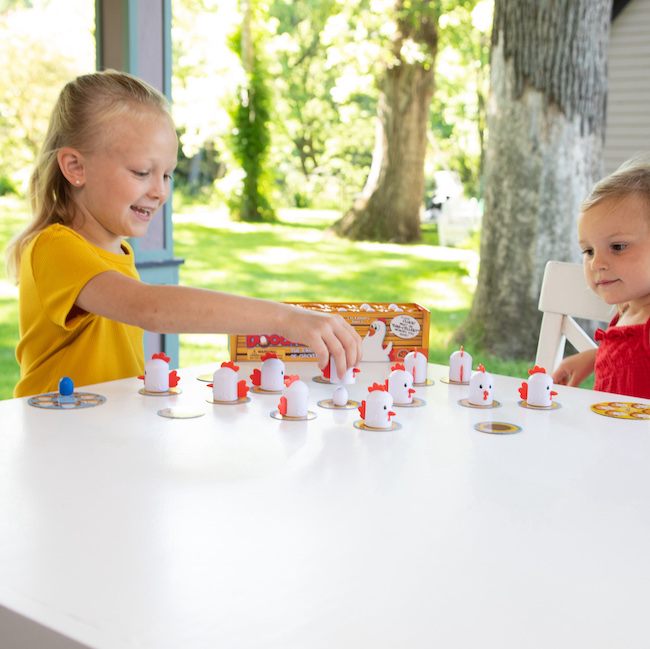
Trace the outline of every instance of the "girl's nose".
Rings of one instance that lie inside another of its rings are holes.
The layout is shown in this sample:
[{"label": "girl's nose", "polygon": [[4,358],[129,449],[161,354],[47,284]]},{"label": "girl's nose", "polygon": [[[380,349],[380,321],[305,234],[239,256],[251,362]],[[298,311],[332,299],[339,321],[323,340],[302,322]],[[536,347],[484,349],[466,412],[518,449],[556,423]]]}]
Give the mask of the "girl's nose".
[{"label": "girl's nose", "polygon": [[607,264],[606,256],[601,252],[595,250],[592,257],[591,262],[591,266],[592,270],[596,270],[606,268]]},{"label": "girl's nose", "polygon": [[150,187],[149,194],[150,196],[162,201],[163,203],[168,198],[170,189],[169,190],[169,185],[165,177],[161,176],[162,177],[152,177],[152,183]]}]

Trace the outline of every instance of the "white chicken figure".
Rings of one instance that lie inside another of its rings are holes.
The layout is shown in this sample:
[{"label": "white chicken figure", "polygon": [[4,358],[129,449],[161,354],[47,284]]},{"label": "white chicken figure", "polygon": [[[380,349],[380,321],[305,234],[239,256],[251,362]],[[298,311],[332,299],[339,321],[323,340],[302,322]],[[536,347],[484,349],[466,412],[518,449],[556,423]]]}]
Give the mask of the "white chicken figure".
[{"label": "white chicken figure", "polygon": [[471,405],[480,406],[489,406],[493,405],[493,388],[494,382],[493,375],[487,372],[482,364],[480,364],[477,371],[471,376],[469,384],[469,392],[468,401]]},{"label": "white chicken figure", "polygon": [[222,363],[220,368],[215,371],[213,375],[213,383],[207,385],[213,389],[213,400],[217,402],[234,402],[242,398],[246,397],[249,389],[244,380],[238,381],[238,375],[239,367],[232,361]]},{"label": "white chicken figure", "polygon": [[180,378],[177,374],[176,369],[170,372],[169,367],[169,363],[171,359],[162,352],[153,355],[151,360],[145,363],[144,375],[137,377],[144,380],[144,390],[148,392],[169,392],[171,387],[176,387]]},{"label": "white chicken figure", "polygon": [[553,389],[553,381],[550,375],[547,374],[545,368],[536,366],[528,371],[530,376],[527,382],[523,382],[521,387],[519,388],[519,392],[522,398],[528,405],[536,407],[549,408],[552,406],[552,397],[558,394]]},{"label": "white chicken figure", "polygon": [[458,383],[467,383],[471,375],[472,357],[468,352],[464,351],[463,347],[461,346],[460,350],[453,352],[450,357],[449,366],[449,380]]},{"label": "white chicken figure", "polygon": [[285,378],[285,386],[282,390],[282,396],[278,408],[279,413],[283,416],[298,418],[304,418],[308,416],[308,387],[302,380],[301,382],[296,374]]},{"label": "white chicken figure", "polygon": [[415,391],[413,388],[414,378],[412,374],[405,369],[404,365],[400,364],[391,367],[392,371],[387,380],[388,390],[392,397],[395,405],[407,405],[413,403],[413,395]]},{"label": "white chicken figure", "polygon": [[357,368],[349,368],[345,373],[343,379],[340,379],[337,372],[336,363],[333,355],[330,355],[330,359],[328,364],[322,372],[323,374],[323,378],[334,384],[354,384],[356,379],[356,374],[361,371]]},{"label": "white chicken figure", "polygon": [[371,323],[368,331],[362,341],[363,347],[363,361],[389,361],[393,343],[390,340],[384,347],[384,340],[386,335],[387,327],[386,321],[383,317]]},{"label": "white chicken figure", "polygon": [[407,354],[404,359],[405,369],[413,375],[414,383],[417,384],[425,384],[427,380],[427,357],[416,349]]},{"label": "white chicken figure", "polygon": [[393,399],[386,385],[381,385],[374,383],[372,387],[368,388],[369,394],[366,400],[363,400],[358,408],[365,425],[370,428],[381,429],[392,428],[391,417],[396,415],[391,409],[393,403]]},{"label": "white chicken figure", "polygon": [[270,352],[261,356],[262,363],[261,370],[256,368],[250,376],[253,385],[261,388],[262,390],[270,392],[278,392],[282,390],[284,386],[284,380],[285,366],[275,353]]}]

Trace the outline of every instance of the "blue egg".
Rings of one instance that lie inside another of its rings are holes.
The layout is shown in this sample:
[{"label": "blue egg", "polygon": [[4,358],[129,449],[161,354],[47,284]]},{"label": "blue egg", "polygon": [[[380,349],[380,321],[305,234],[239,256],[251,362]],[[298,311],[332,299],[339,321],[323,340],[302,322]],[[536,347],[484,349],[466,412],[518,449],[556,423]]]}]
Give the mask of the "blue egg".
[{"label": "blue egg", "polygon": [[63,396],[71,396],[74,390],[74,385],[72,380],[68,377],[64,377],[60,379],[58,386],[60,394]]}]

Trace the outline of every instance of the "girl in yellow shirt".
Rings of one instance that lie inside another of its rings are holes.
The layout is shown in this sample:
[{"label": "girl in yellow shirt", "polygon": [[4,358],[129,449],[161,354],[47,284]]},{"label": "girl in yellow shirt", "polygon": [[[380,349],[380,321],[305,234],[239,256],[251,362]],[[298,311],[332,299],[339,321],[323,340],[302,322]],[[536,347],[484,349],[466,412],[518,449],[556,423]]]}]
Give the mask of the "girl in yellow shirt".
[{"label": "girl in yellow shirt", "polygon": [[133,252],[123,238],[144,236],[151,219],[170,196],[170,182],[177,158],[177,139],[166,98],[146,83],[126,73],[106,71],[81,76],[64,87],[51,116],[46,137],[29,183],[33,218],[27,228],[13,239],[7,250],[8,269],[19,282],[20,340],[16,351],[22,377],[15,390],[15,397],[55,390],[60,376],[69,375],[77,386],[138,375],[143,372],[142,329],[159,333],[253,333],[272,331],[312,347],[323,369],[333,353],[341,375],[361,360],[361,339],[343,318],[270,301],[189,287],[145,284],[139,280],[133,261]]}]

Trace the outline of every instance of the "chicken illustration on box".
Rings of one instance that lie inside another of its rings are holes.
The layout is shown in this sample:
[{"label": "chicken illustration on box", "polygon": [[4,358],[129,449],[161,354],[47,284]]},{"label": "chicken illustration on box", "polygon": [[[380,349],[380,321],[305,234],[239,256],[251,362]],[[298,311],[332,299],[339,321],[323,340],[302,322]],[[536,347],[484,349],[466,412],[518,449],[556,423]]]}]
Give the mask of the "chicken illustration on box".
[{"label": "chicken illustration on box", "polygon": [[385,347],[384,342],[387,330],[386,320],[383,317],[371,323],[368,331],[362,341],[363,347],[363,361],[387,361],[392,360],[390,356],[393,344],[390,340]]},{"label": "chicken illustration on box", "polygon": [[162,352],[153,355],[151,360],[145,363],[144,374],[137,378],[144,380],[144,389],[140,392],[147,393],[168,393],[172,388],[176,388],[180,379],[176,370],[169,371],[169,363],[171,359]]},{"label": "chicken illustration on box", "polygon": [[368,390],[369,394],[367,398],[362,401],[358,409],[366,427],[377,429],[386,429],[392,427],[391,417],[395,416],[396,413],[391,410],[393,403],[393,399],[391,395],[388,391],[387,385],[382,385],[375,383]]},{"label": "chicken illustration on box", "polygon": [[283,361],[278,358],[277,354],[270,352],[261,356],[262,364],[261,369],[255,369],[250,376],[253,386],[267,392],[278,392],[282,391],[284,384],[285,365]]},{"label": "chicken illustration on box", "polygon": [[550,375],[547,374],[545,368],[537,366],[529,370],[529,379],[523,382],[519,390],[520,395],[525,404],[532,407],[543,408],[551,408],[553,405],[552,397],[558,394],[553,389],[553,381]]},{"label": "chicken illustration on box", "polygon": [[221,364],[220,368],[215,371],[213,375],[213,383],[206,384],[213,389],[213,400],[216,402],[235,402],[246,398],[249,390],[245,380],[238,380],[239,366],[235,365],[233,361],[228,361]]}]

